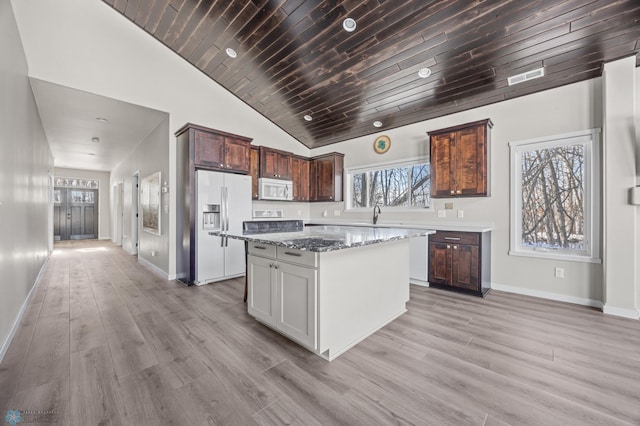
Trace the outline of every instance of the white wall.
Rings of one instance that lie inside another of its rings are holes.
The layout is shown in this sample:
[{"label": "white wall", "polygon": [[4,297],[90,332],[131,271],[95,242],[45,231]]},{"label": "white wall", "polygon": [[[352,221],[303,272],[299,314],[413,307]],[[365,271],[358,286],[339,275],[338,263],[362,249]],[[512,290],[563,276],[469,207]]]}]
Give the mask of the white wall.
[{"label": "white wall", "polygon": [[[12,0],[29,67],[29,75],[35,78],[170,113],[168,130],[169,150],[168,184],[170,188],[169,216],[176,217],[176,185],[175,168],[176,154],[174,133],[187,122],[222,130],[253,138],[253,144],[270,146],[308,156],[309,150],[286,133],[175,54],[100,0],[68,0],[57,2],[34,0]],[[168,225],[169,238],[162,250],[169,253],[168,276],[175,275],[176,249],[174,242],[176,237],[176,222],[172,219]]]},{"label": "white wall", "polygon": [[[493,122],[491,149],[491,196],[486,198],[433,199],[434,211],[417,213],[393,213],[382,211],[380,222],[453,223],[469,224],[478,223],[492,223],[494,230],[492,234],[492,281],[499,286],[508,286],[524,292],[531,290],[553,294],[562,299],[585,303],[602,302],[602,265],[594,264],[509,256],[509,142],[593,128],[602,127],[602,98],[601,79],[599,78],[547,91],[382,132],[390,137],[392,142],[390,150],[381,156],[373,151],[373,141],[377,135],[368,136],[312,150],[312,155],[333,151],[345,153],[345,168],[395,160],[429,154],[429,142],[427,132],[459,124],[490,118]],[[322,211],[327,210],[329,219],[333,216],[333,210],[342,208],[342,203],[320,203],[311,205],[311,218],[322,218]],[[347,219],[371,221],[371,212],[361,213],[341,212],[341,219]],[[454,205],[454,210],[447,210],[447,218],[439,219],[435,210],[444,209],[444,203],[452,201]],[[565,279],[554,278],[553,271],[556,266],[565,268]],[[459,209],[464,210],[464,219],[458,219],[455,212]]]},{"label": "white wall", "polygon": [[99,239],[109,239],[111,234],[110,205],[110,190],[109,186],[110,182],[110,172],[105,172],[64,168],[60,168],[56,167],[54,170],[54,176],[63,177],[70,177],[86,179],[96,179],[100,181],[98,205],[99,203]]},{"label": "white wall", "polygon": [[[168,181],[170,165],[169,160],[169,117],[159,124],[136,148],[133,154],[117,165],[111,173],[111,188],[121,182],[124,187],[131,185],[134,174],[139,173],[140,181],[151,174],[161,171],[161,182]],[[161,222],[161,235],[156,235],[142,230],[139,220],[138,232],[139,242],[138,253],[139,259],[149,263],[160,272],[164,273],[169,278],[174,278],[169,275],[170,265],[170,242],[169,225],[173,219],[169,215],[169,194],[163,192],[162,197]],[[122,213],[125,218],[131,217],[131,209],[132,205],[130,201],[124,200]],[[123,235],[130,235],[130,222],[124,221]],[[126,245],[126,237],[123,241],[123,246]],[[152,252],[157,254],[152,256]]]},{"label": "white wall", "polygon": [[0,361],[4,354],[15,323],[44,264],[49,252],[49,235],[52,231],[50,216],[50,177],[53,173],[53,160],[44,132],[27,75],[28,68],[10,2],[0,1],[0,51],[2,55],[0,62],[0,91],[2,100],[0,104],[0,189],[0,343]]}]

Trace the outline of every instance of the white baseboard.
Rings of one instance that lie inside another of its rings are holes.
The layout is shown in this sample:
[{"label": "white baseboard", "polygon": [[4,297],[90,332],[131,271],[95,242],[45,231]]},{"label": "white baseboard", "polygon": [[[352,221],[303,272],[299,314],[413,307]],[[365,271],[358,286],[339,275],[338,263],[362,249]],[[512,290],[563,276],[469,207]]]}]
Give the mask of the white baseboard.
[{"label": "white baseboard", "polygon": [[638,310],[634,309],[621,308],[609,305],[610,304],[605,304],[603,308],[603,313],[610,315],[613,315],[627,318],[636,319],[636,320],[640,319],[640,313]]},{"label": "white baseboard", "polygon": [[491,288],[496,290],[542,298],[570,303],[587,306],[594,307],[599,309],[603,309],[603,304],[601,301],[590,299],[571,296],[525,288],[516,287],[494,283],[492,283]]},{"label": "white baseboard", "polygon": [[412,284],[425,287],[429,287],[429,282],[413,278],[410,278],[409,282]]},{"label": "white baseboard", "polygon": [[140,256],[138,256],[138,262],[147,268],[150,269],[163,277],[168,280],[172,280],[166,272],[162,270],[158,267]]},{"label": "white baseboard", "polygon": [[49,260],[48,256],[43,263],[35,280],[35,281],[30,290],[20,309],[12,327],[7,337],[4,342],[0,348],[0,364],[3,360],[15,335],[28,306],[29,305],[33,294],[35,290],[38,286],[43,273]]}]

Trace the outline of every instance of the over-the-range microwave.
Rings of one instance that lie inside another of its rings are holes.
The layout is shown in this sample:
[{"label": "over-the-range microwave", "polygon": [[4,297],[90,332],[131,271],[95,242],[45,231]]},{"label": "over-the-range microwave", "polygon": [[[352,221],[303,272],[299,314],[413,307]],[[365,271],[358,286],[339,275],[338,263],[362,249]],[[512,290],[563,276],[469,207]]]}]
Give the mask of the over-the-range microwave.
[{"label": "over-the-range microwave", "polygon": [[259,178],[259,200],[293,200],[293,181],[265,178]]}]

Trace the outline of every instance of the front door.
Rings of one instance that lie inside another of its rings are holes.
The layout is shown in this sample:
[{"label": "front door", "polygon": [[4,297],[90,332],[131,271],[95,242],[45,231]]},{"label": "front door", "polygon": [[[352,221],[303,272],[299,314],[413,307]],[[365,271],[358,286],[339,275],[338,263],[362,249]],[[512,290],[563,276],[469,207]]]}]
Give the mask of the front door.
[{"label": "front door", "polygon": [[88,189],[66,188],[56,187],[54,190],[54,240],[65,240],[94,239],[98,238],[98,190],[94,189]]}]

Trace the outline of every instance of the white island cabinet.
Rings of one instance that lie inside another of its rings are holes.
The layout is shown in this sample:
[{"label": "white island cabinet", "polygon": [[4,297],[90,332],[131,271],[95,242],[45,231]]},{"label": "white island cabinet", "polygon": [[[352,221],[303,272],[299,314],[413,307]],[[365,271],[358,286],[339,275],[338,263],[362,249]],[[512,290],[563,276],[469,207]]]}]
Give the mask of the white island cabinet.
[{"label": "white island cabinet", "polygon": [[327,360],[332,360],[406,311],[406,304],[409,299],[409,238],[328,251],[301,250],[269,243],[264,241],[248,243],[248,313],[258,320]]},{"label": "white island cabinet", "polygon": [[248,313],[263,323],[279,331],[303,346],[313,351],[317,349],[317,257],[316,253],[278,247],[262,244],[250,243],[248,261]]}]

